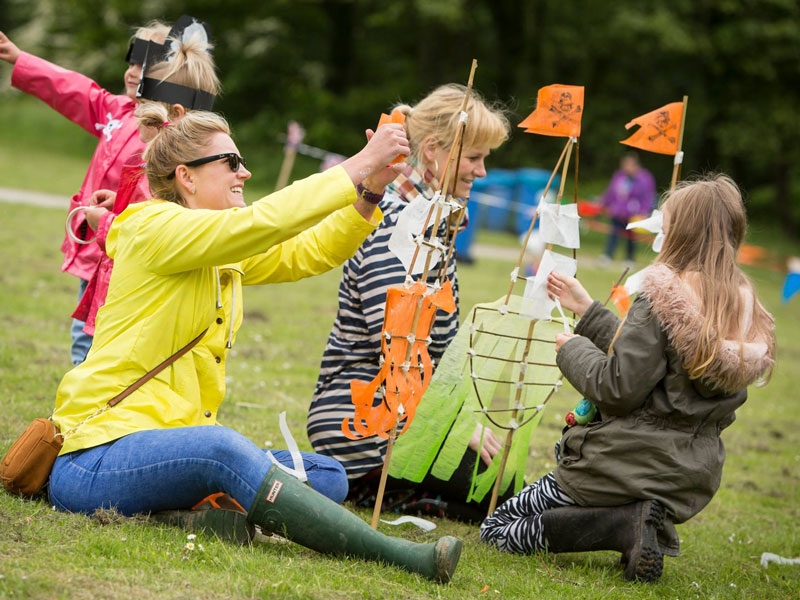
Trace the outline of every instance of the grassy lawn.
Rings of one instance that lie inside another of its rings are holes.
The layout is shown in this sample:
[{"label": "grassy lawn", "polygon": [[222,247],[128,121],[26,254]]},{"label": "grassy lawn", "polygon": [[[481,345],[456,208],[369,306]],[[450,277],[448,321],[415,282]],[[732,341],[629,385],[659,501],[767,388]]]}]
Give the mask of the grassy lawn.
[{"label": "grassy lawn", "polygon": [[[701,514],[680,528],[682,556],[665,560],[665,573],[655,586],[625,583],[613,553],[524,556],[507,556],[479,543],[478,529],[442,519],[432,533],[422,533],[408,525],[380,530],[418,541],[430,541],[448,533],[465,540],[464,553],[451,585],[439,586],[394,568],[363,561],[330,559],[293,544],[268,541],[242,548],[199,535],[204,550],[185,550],[186,536],[182,531],[106,514],[91,518],[55,512],[47,502],[23,500],[0,492],[0,598],[455,598],[793,598],[800,589],[800,566],[759,565],[762,551],[792,557],[800,555],[800,507],[800,396],[797,391],[800,362],[800,303],[784,305],[779,301],[783,274],[751,269],[761,299],[777,320],[779,360],[772,380],[766,388],[753,388],[735,423],[723,435],[729,455],[720,492]],[[0,304],[4,320],[0,345],[0,454],[6,449],[31,419],[51,413],[56,387],[68,368],[69,318],[76,302],[76,280],[60,272],[64,211],[0,203],[4,214],[0,228]],[[283,446],[276,415],[283,409],[302,449],[311,450],[303,429],[324,343],[335,314],[339,270],[300,283],[246,289],[244,324],[229,362],[228,395],[219,419],[261,445]],[[4,99],[0,106],[0,186],[29,188],[66,194],[79,186],[92,145],[67,153],[62,130],[51,147],[11,123]],[[459,266],[462,318],[473,304],[504,295],[512,265],[508,260],[479,259],[474,265]],[[531,445],[527,474],[532,480],[553,467],[552,446],[560,431],[563,415],[579,398],[567,385],[552,401]],[[600,249],[603,236],[588,234],[579,255],[579,273],[590,292],[604,300],[620,269],[596,269],[591,259]],[[510,236],[480,235],[481,242],[514,247]],[[797,242],[781,241],[783,251],[798,253]],[[755,241],[769,239],[771,229],[755,230]],[[653,255],[642,248],[639,254],[642,264]]]}]

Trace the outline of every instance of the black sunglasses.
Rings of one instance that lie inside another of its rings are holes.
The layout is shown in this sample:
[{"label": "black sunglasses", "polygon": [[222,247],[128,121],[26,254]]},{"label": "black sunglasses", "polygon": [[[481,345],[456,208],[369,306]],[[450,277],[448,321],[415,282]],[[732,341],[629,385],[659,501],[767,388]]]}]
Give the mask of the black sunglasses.
[{"label": "black sunglasses", "polygon": [[[238,172],[240,165],[246,167],[246,159],[235,153],[224,153],[197,159],[183,163],[188,167],[194,167],[198,166],[222,159],[226,159],[229,167],[233,172]],[[175,170],[166,178],[171,179],[175,177]]]}]

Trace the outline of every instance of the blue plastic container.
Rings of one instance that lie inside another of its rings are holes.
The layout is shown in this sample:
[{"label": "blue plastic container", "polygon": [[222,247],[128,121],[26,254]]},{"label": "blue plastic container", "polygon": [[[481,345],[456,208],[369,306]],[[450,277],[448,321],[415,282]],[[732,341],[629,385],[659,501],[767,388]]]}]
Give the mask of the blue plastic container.
[{"label": "blue plastic container", "polygon": [[[521,235],[527,232],[545,187],[550,176],[551,172],[546,170],[533,168],[526,168],[517,170],[516,202],[514,220],[514,230],[517,235]],[[550,188],[550,192],[557,192],[560,181],[560,176],[556,175]]]},{"label": "blue plastic container", "polygon": [[493,230],[508,230],[511,211],[511,205],[513,201],[518,174],[514,171],[501,169],[493,169],[488,171],[486,177],[476,180],[473,184],[470,205],[474,206],[480,204],[479,215],[480,226]]},{"label": "blue plastic container", "polygon": [[467,226],[464,230],[458,233],[455,240],[455,251],[458,260],[467,263],[472,262],[473,258],[470,251],[474,238],[475,232],[479,226],[481,209],[483,208],[480,204],[470,201],[468,205],[468,212],[469,218]]}]

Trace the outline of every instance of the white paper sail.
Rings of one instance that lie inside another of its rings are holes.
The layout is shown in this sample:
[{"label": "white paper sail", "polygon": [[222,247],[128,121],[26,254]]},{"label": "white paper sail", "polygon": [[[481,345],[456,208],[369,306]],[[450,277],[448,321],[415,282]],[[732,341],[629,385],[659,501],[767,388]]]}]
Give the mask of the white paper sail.
[{"label": "white paper sail", "polygon": [[576,203],[561,205],[542,202],[539,206],[540,220],[540,233],[544,243],[556,244],[563,247],[575,249],[580,248],[579,223],[579,218]]},{"label": "white paper sail", "polygon": [[652,245],[652,249],[657,253],[661,251],[665,235],[663,231],[663,216],[661,210],[654,209],[650,217],[639,221],[629,222],[625,229],[643,229],[657,235]]},{"label": "white paper sail", "polygon": [[[400,260],[404,267],[408,271],[415,251],[417,247],[417,237],[421,236],[421,232],[432,203],[437,201],[440,197],[438,191],[431,202],[421,195],[417,196],[405,206],[398,217],[397,223],[388,243],[389,250]],[[435,267],[439,262],[443,254],[444,248],[433,248],[422,245],[413,268],[412,275],[421,274],[424,269],[427,253],[431,253],[430,268]],[[442,204],[442,217],[447,218],[450,213],[451,207],[447,204]],[[434,224],[436,208],[430,220],[429,228]],[[438,243],[435,236],[432,243]]]},{"label": "white paper sail", "polygon": [[646,270],[646,268],[632,274],[628,277],[623,285],[629,295],[633,295],[638,293],[640,291],[643,277]]},{"label": "white paper sail", "polygon": [[520,315],[527,318],[547,320],[551,319],[552,312],[556,307],[556,302],[549,298],[546,287],[547,279],[550,273],[554,271],[570,277],[574,276],[577,270],[577,260],[551,251],[545,250],[535,277],[528,277],[520,311]]}]

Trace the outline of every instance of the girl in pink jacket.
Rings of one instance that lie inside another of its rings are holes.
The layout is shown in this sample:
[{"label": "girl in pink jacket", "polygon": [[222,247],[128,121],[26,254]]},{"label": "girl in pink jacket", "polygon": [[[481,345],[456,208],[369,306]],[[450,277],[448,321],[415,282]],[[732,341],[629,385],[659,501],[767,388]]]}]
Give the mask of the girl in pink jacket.
[{"label": "girl in pink jacket", "polygon": [[[94,191],[101,189],[115,189],[119,186],[122,167],[133,156],[142,152],[145,147],[139,136],[137,123],[134,113],[142,66],[129,50],[128,57],[129,64],[124,75],[125,94],[113,94],[101,88],[89,78],[22,51],[0,30],[0,58],[14,65],[11,82],[14,87],[37,97],[96,137],[99,141],[80,189],[70,200],[70,211],[79,206],[87,206]],[[79,296],[83,294],[88,281],[93,276],[103,252],[97,244],[78,244],[66,235],[61,248],[64,255],[62,270],[80,278]],[[83,332],[84,323],[74,319],[71,330],[72,336],[71,359],[77,365],[83,361],[91,345],[92,337]],[[143,28],[137,31],[136,39],[164,42],[167,27]],[[72,221],[73,234],[79,239],[89,239],[85,218],[79,213]]]}]

